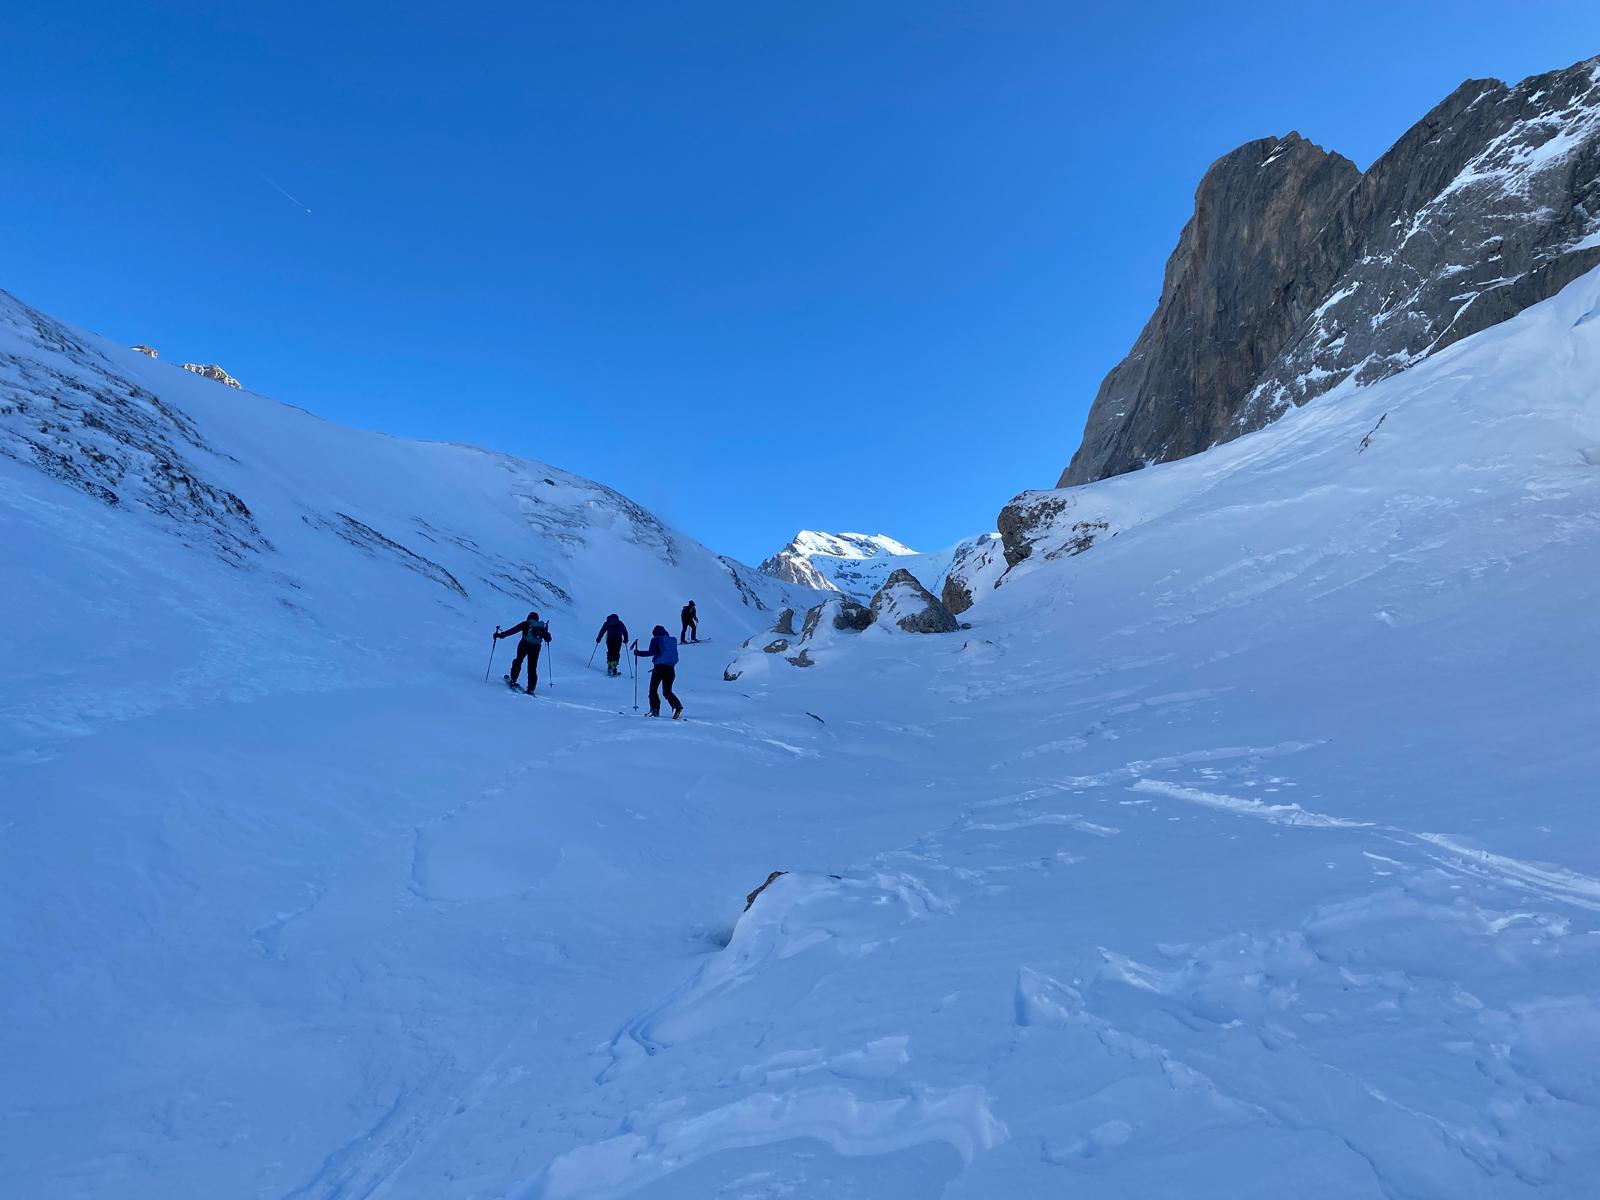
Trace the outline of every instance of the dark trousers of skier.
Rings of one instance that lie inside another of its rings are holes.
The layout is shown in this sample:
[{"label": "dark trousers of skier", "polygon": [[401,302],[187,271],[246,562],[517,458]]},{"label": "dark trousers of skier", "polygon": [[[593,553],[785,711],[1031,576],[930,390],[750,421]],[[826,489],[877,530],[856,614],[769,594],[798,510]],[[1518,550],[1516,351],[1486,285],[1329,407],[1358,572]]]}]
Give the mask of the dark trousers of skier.
[{"label": "dark trousers of skier", "polygon": [[607,675],[614,677],[620,675],[619,664],[622,647],[628,638],[628,629],[617,614],[612,613],[606,619],[597,633],[595,641],[597,645],[602,640],[606,641],[607,659]]},{"label": "dark trousers of skier", "polygon": [[510,685],[516,687],[521,666],[526,658],[528,665],[527,693],[534,694],[537,687],[537,667],[541,645],[552,640],[547,623],[541,621],[537,612],[531,612],[526,620],[508,629],[496,630],[495,641],[511,637],[518,637],[516,653],[508,678]]},{"label": "dark trousers of skier", "polygon": [[519,640],[509,677],[513,685],[518,682],[519,671],[525,659],[528,665],[527,684],[527,691],[532,692],[536,690],[538,679],[538,664],[542,643]]},{"label": "dark trousers of skier", "polygon": [[698,642],[698,624],[696,615],[687,614],[682,617],[682,626],[680,632],[680,642]]},{"label": "dark trousers of skier", "polygon": [[648,697],[651,716],[659,716],[662,693],[675,714],[682,710],[682,705],[671,688],[675,678],[675,665],[656,665],[651,669]]},{"label": "dark trousers of skier", "polygon": [[653,660],[648,693],[650,715],[657,718],[660,714],[661,696],[663,692],[672,709],[674,719],[679,719],[684,708],[672,688],[678,656],[678,645],[663,626],[656,625],[653,630],[651,643],[647,649],[634,648],[634,655],[639,658],[649,658]]}]

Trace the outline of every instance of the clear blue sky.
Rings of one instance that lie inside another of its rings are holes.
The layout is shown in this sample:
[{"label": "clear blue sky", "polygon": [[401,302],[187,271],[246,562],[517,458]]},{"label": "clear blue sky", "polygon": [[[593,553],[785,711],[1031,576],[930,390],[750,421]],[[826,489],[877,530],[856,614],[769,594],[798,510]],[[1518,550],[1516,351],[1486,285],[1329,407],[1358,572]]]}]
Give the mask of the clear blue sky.
[{"label": "clear blue sky", "polygon": [[0,286],[66,319],[178,359],[217,360],[251,387],[352,425],[521,452],[618,487],[716,548],[754,561],[803,527],[881,531],[928,549],[983,528],[1018,489],[1051,485],[1076,446],[1089,399],[1154,307],[1162,268],[1207,163],[1242,141],[1295,129],[1364,166],[1465,77],[1519,78],[1600,52],[1600,3],[1092,3],[1006,2],[271,4],[61,4],[13,0],[0,30],[6,117],[0,123]]}]

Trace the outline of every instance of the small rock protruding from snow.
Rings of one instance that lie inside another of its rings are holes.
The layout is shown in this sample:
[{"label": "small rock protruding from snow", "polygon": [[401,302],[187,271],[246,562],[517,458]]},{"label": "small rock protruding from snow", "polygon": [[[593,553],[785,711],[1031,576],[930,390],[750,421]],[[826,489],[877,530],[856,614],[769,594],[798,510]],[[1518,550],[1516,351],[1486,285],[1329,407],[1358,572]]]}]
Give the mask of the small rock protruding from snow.
[{"label": "small rock protruding from snow", "polygon": [[749,911],[758,897],[778,878],[788,873],[786,870],[779,869],[772,871],[764,881],[749,894],[743,911]]},{"label": "small rock protruding from snow", "polygon": [[906,632],[923,633],[944,633],[959,630],[959,624],[950,610],[906,569],[898,569],[891,574],[885,584],[873,597],[870,609],[873,620],[887,627],[894,627]]},{"label": "small rock protruding from snow", "polygon": [[158,359],[158,351],[153,347],[143,344],[136,344],[131,347],[132,350],[145,355],[153,359]]},{"label": "small rock protruding from snow", "polygon": [[236,389],[241,388],[241,384],[218,364],[212,364],[182,363],[182,369],[219,382]]},{"label": "small rock protruding from snow", "polygon": [[[875,619],[872,609],[844,596],[837,596],[811,607],[807,612],[797,636],[794,632],[794,610],[786,609],[781,613],[774,629],[748,638],[740,645],[738,654],[724,669],[723,680],[732,682],[752,672],[758,675],[766,671],[775,656],[784,656],[784,661],[799,667],[811,667],[817,663],[810,650],[825,647],[841,633],[859,632],[869,627]],[[792,649],[797,649],[797,653],[787,654]],[[773,638],[772,634],[788,635]]]}]

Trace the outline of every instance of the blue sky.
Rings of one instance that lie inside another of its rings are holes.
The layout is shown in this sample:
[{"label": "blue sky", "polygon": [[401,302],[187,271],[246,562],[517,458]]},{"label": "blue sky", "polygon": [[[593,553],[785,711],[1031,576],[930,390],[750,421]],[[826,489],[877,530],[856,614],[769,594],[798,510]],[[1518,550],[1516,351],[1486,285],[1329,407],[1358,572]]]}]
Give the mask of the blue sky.
[{"label": "blue sky", "polygon": [[985,528],[1015,491],[1051,484],[1075,448],[1089,400],[1153,308],[1163,266],[1207,164],[1240,142],[1293,129],[1366,165],[1465,77],[1519,78],[1600,52],[1600,5],[1589,3],[1102,4],[992,3],[59,4],[9,3],[0,50],[7,114],[0,126],[0,286],[59,316],[124,341],[150,341],[169,359],[219,361],[251,387],[340,421],[409,436],[468,441],[532,456],[616,486],[719,550],[758,560],[801,527],[882,531],[925,549]]}]

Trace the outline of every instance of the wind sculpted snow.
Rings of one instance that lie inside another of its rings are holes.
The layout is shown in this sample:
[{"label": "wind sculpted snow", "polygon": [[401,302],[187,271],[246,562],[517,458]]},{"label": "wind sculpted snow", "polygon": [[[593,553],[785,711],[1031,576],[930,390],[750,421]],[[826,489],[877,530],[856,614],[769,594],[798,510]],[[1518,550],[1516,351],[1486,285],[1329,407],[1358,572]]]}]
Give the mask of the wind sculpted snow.
[{"label": "wind sculpted snow", "polygon": [[[0,534],[22,568],[4,596],[6,747],[0,905],[5,960],[0,1191],[44,1197],[835,1197],[1587,1197],[1600,1170],[1600,868],[1594,663],[1600,613],[1600,274],[1388,381],[1319,398],[1263,431],[1200,456],[1080,489],[999,588],[984,588],[954,635],[845,638],[814,668],[722,683],[719,646],[685,647],[678,680],[689,722],[634,717],[630,683],[585,670],[586,638],[554,643],[555,690],[533,700],[485,685],[478,559],[397,532],[369,477],[359,506],[274,457],[249,471],[286,482],[274,501],[228,475],[302,585],[288,591],[38,472],[0,459]],[[540,569],[581,611],[622,608],[644,549],[626,538],[616,550]],[[393,484],[431,529],[463,531],[464,516],[416,482],[494,457],[440,447]],[[341,537],[340,512],[450,572],[469,598],[363,536]],[[726,651],[772,616],[731,602]],[[1052,554],[1087,517],[1108,525],[1082,552]],[[288,499],[313,495],[332,530],[306,525]],[[195,415],[208,442],[227,447],[224,420]]]}]

